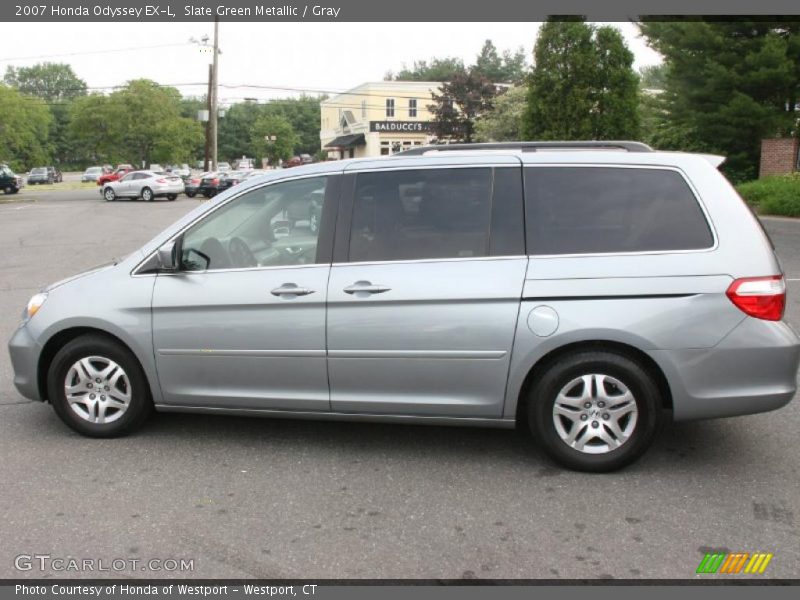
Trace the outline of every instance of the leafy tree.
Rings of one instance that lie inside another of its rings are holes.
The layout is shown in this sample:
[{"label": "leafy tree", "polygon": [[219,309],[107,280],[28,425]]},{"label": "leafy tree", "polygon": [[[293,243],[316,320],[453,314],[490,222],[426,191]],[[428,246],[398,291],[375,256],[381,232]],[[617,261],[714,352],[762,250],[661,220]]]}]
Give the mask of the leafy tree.
[{"label": "leafy tree", "polygon": [[[264,115],[258,119],[252,127],[251,144],[254,149],[254,153],[257,158],[266,157],[271,165],[276,165],[281,160],[285,160],[292,156],[299,139],[291,124],[285,117],[278,115]],[[274,136],[274,141],[266,138]]]},{"label": "leafy tree", "polygon": [[27,67],[8,66],[3,80],[7,85],[15,87],[23,94],[40,98],[47,103],[52,116],[48,139],[48,149],[57,164],[68,164],[74,162],[77,148],[69,135],[69,105],[73,99],[85,96],[87,92],[86,83],[75,74],[71,66],[67,64],[46,62]]},{"label": "leafy tree", "polygon": [[28,168],[46,164],[48,157],[46,143],[51,117],[47,108],[41,99],[23,95],[15,88],[0,84],[0,161],[9,164],[13,169],[22,171]]},{"label": "leafy tree", "polygon": [[473,70],[495,83],[518,83],[522,81],[525,75],[526,63],[524,50],[520,48],[513,53],[507,49],[500,56],[492,41],[487,39],[476,60]]},{"label": "leafy tree", "polygon": [[478,118],[475,123],[475,131],[474,140],[480,142],[490,142],[513,141],[522,139],[521,131],[522,121],[526,106],[527,89],[523,86],[517,86],[511,88],[495,97],[492,101],[490,110]]},{"label": "leafy tree", "polygon": [[653,89],[660,90],[664,89],[666,82],[666,70],[667,66],[664,62],[660,64],[642,67],[639,72],[641,87],[645,89]]},{"label": "leafy tree", "polygon": [[490,110],[492,101],[497,93],[497,87],[486,77],[472,69],[468,72],[455,75],[451,81],[441,84],[441,94],[432,93],[433,104],[428,106],[433,116],[433,120],[431,128],[434,135],[439,141],[462,142],[472,142],[475,124],[475,119]]},{"label": "leafy tree", "polygon": [[63,101],[86,95],[87,91],[86,83],[76,75],[69,64],[45,62],[28,67],[18,67],[8,66],[4,78],[5,83],[18,89],[24,94],[41,98],[49,102]]},{"label": "leafy tree", "polygon": [[660,53],[665,59],[664,92],[658,96],[660,119],[654,128],[653,141],[663,148],[721,153],[729,157],[723,169],[736,181],[756,176],[761,138],[779,135],[797,135],[797,108],[800,83],[800,21],[745,21],[725,22],[713,20],[688,19],[674,22],[646,21],[638,25],[649,45]]},{"label": "leafy tree", "polygon": [[414,61],[413,65],[410,69],[406,65],[396,74],[389,71],[384,79],[399,81],[429,81],[442,82],[451,81],[456,75],[465,73],[466,69],[462,59],[454,57],[447,57],[443,58],[433,58],[429,61],[424,60]]},{"label": "leafy tree", "polygon": [[523,134],[530,139],[555,140],[636,138],[639,132],[638,103],[638,78],[632,69],[633,55],[627,48],[619,32],[610,26],[596,28],[581,20],[547,21],[541,28],[534,50],[534,68],[528,82],[528,107],[523,118]]},{"label": "leafy tree", "polygon": [[592,98],[594,104],[592,112],[593,128],[593,138],[598,139],[637,139],[640,133],[638,108],[639,102],[639,78],[632,68],[634,57],[632,52],[627,48],[619,31],[613,27],[605,26],[597,29],[595,33],[595,43],[598,65]]},{"label": "leafy tree", "polygon": [[203,134],[201,124],[192,118],[181,117],[181,95],[175,88],[162,87],[152,81],[141,79],[128,82],[126,86],[108,96],[94,94],[75,100],[71,112],[70,133],[86,151],[83,161],[100,162],[128,162],[138,165],[144,163],[190,161],[197,153],[202,144]]},{"label": "leafy tree", "polygon": [[534,67],[528,84],[528,108],[523,119],[523,135],[529,139],[552,140],[593,139],[591,117],[593,87],[597,64],[592,27],[582,21],[548,21],[541,26],[534,50]]}]

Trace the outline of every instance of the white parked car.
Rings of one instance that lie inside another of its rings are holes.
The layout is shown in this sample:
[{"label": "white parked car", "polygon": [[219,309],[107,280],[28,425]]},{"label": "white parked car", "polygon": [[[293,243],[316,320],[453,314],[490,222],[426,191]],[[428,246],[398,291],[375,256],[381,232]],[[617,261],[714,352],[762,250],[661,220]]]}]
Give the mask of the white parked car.
[{"label": "white parked car", "polygon": [[119,180],[106,183],[101,190],[101,194],[106,201],[113,201],[119,198],[140,198],[146,201],[151,201],[158,197],[165,197],[171,201],[175,200],[179,194],[184,191],[184,182],[180,177],[151,171],[132,171]]}]

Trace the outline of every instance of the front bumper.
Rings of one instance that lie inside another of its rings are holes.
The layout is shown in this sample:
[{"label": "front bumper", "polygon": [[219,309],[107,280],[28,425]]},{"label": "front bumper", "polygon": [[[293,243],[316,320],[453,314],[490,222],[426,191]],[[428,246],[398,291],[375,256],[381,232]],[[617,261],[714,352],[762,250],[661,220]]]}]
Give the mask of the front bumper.
[{"label": "front bumper", "polygon": [[770,411],[783,407],[794,397],[797,387],[797,373],[800,362],[800,340],[786,322],[770,322],[747,317],[718,344],[713,348],[651,351],[651,355],[667,376],[673,401],[673,418],[677,421],[736,416]]},{"label": "front bumper", "polygon": [[42,400],[38,384],[37,369],[41,348],[31,335],[26,325],[22,325],[15,332],[8,345],[14,375],[13,382],[20,394],[31,400]]}]

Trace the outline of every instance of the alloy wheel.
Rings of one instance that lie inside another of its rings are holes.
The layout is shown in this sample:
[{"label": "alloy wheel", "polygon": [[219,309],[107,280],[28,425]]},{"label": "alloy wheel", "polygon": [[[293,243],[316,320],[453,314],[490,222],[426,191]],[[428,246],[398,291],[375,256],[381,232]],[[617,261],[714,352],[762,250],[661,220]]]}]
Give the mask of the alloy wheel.
[{"label": "alloy wheel", "polygon": [[132,394],[131,384],[127,374],[116,362],[101,356],[89,356],[76,361],[67,373],[64,385],[66,398],[71,410],[85,421],[101,424],[113,422],[122,417],[130,405]]}]

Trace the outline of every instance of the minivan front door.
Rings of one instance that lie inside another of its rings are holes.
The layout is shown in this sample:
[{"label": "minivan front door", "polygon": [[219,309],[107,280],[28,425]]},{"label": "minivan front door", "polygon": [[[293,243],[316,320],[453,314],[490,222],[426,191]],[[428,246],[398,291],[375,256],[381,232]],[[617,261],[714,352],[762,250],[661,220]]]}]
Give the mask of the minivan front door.
[{"label": "minivan front door", "polygon": [[321,227],[312,233],[308,219],[287,221],[286,214],[304,202],[307,215],[322,196],[326,204],[338,177],[312,177],[276,183],[252,190],[225,204],[189,228],[181,239],[181,271],[157,276],[153,298],[153,343],[164,403],[168,405],[213,408],[329,411],[329,398],[325,346],[325,313],[326,289],[330,268],[330,242],[319,242],[333,217],[323,207]]},{"label": "minivan front door", "polygon": [[[337,226],[337,249],[328,289],[328,345],[332,410],[337,412],[429,416],[500,418],[526,267],[522,212],[521,173],[519,166],[487,167],[474,168],[446,168],[366,172],[353,175],[349,234],[343,242]],[[349,208],[343,196],[342,212]],[[340,253],[340,243],[346,244],[346,252]]]}]

